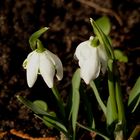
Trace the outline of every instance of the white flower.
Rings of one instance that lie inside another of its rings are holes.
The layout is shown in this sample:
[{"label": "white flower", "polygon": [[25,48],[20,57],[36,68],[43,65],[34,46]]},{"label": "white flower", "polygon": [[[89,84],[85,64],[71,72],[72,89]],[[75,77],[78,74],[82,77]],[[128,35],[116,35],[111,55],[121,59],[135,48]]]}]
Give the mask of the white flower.
[{"label": "white flower", "polygon": [[[53,87],[53,81],[55,73],[58,80],[61,80],[63,77],[63,69],[62,64],[59,58],[54,54],[49,51],[50,50],[44,49],[46,50],[42,52],[38,52],[35,50],[28,55],[26,60],[23,64],[27,71],[27,82],[29,87],[32,87],[34,84],[37,78],[38,73],[40,73],[48,87],[51,88]],[[55,72],[56,70],[56,73]]]},{"label": "white flower", "polygon": [[107,62],[108,58],[105,50],[103,46],[101,45],[99,45],[95,47],[91,45],[91,41],[94,39],[91,35],[90,39],[79,44],[77,48],[76,47],[75,55],[78,60],[79,60],[80,72],[81,78],[86,82],[84,83],[89,84],[91,80],[93,80],[97,78],[99,76],[100,70],[101,70],[104,74],[107,68]]}]

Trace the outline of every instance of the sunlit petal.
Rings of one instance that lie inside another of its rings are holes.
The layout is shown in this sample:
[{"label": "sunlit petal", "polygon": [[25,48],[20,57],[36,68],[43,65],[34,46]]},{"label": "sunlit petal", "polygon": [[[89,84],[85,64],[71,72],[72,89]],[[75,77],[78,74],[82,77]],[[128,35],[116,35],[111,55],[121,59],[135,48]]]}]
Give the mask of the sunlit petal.
[{"label": "sunlit petal", "polygon": [[47,54],[43,52],[44,53],[40,53],[40,66],[39,67],[40,73],[42,76],[44,80],[50,89],[51,88],[53,87],[53,80],[55,73],[55,69],[53,64],[50,59],[47,55]]},{"label": "sunlit petal", "polygon": [[51,60],[56,70],[56,76],[58,80],[61,80],[63,77],[63,68],[62,63],[58,56],[57,56],[48,50],[46,51],[45,52]]},{"label": "sunlit petal", "polygon": [[38,71],[39,65],[39,56],[37,52],[35,51],[32,52],[32,53],[28,55],[27,60],[27,82],[29,87],[32,87],[34,84],[37,78]]}]

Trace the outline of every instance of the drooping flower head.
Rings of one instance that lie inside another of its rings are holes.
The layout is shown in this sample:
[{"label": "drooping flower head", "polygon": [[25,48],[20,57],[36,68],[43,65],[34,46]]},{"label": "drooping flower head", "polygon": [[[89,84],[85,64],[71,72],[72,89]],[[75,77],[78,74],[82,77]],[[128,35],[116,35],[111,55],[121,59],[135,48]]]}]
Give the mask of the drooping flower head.
[{"label": "drooping flower head", "polygon": [[47,30],[47,28],[43,28],[32,35],[29,41],[30,41],[31,48],[33,48],[33,51],[28,55],[26,60],[24,61],[23,66],[27,71],[27,82],[29,87],[32,87],[34,84],[37,78],[38,74],[40,74],[43,78],[45,82],[48,86],[50,88],[54,87],[53,86],[53,82],[55,74],[58,80],[61,80],[63,77],[63,67],[61,61],[58,56],[57,56],[45,48],[43,46],[41,42],[37,37],[39,37],[43,32]]},{"label": "drooping flower head", "polygon": [[93,80],[97,78],[99,76],[100,70],[101,70],[104,74],[107,68],[107,62],[108,58],[105,50],[103,46],[101,45],[99,45],[95,46],[93,42],[94,38],[95,39],[92,35],[89,40],[83,42],[78,45],[75,52],[75,55],[79,62],[81,78],[85,81],[86,84],[89,84],[91,80]]},{"label": "drooping flower head", "polygon": [[32,87],[34,84],[37,78],[37,75],[40,73],[48,87],[51,88],[53,87],[53,83],[54,75],[56,74],[57,79],[60,80],[62,79],[63,75],[63,69],[62,64],[60,60],[56,55],[52,53],[48,50],[46,49],[45,51],[40,53],[35,50],[29,54],[25,62],[26,63],[26,67],[25,67],[27,71],[27,82],[29,87]]}]

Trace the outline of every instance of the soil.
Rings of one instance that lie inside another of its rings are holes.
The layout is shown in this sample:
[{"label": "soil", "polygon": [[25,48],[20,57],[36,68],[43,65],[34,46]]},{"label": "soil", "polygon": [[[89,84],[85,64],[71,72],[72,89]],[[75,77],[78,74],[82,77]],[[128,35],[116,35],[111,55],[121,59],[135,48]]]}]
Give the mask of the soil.
[{"label": "soil", "polygon": [[[27,98],[32,101],[37,99],[41,99],[46,101],[50,107],[50,110],[55,110],[55,101],[50,89],[48,89],[40,76],[38,78],[33,88],[28,88],[26,81],[26,72],[22,67],[22,63],[31,51],[28,41],[30,35],[42,27],[51,27],[41,38],[42,41],[49,50],[57,54],[60,58],[64,66],[64,79],[60,82],[56,81],[63,98],[66,101],[71,85],[71,77],[78,66],[73,56],[75,50],[78,44],[90,38],[88,37],[93,34],[89,19],[91,17],[96,20],[98,18],[105,15],[109,17],[112,25],[112,27],[110,35],[112,39],[113,48],[122,50],[128,57],[128,63],[122,63],[118,62],[118,66],[120,73],[121,84],[123,89],[124,102],[128,99],[128,95],[130,90],[133,86],[137,78],[140,74],[140,21],[140,0],[107,0],[103,2],[102,0],[23,0],[25,1],[17,0],[1,0],[0,3],[0,139],[5,140],[22,140],[22,138],[10,132],[13,129],[20,131],[33,137],[54,137],[60,134],[54,129],[47,128],[43,123],[34,116],[32,112],[17,100],[16,96],[20,95]],[[133,115],[129,114],[130,132],[134,129],[136,123],[140,123],[138,110]],[[89,132],[84,134],[79,134],[79,139],[88,139]]]}]

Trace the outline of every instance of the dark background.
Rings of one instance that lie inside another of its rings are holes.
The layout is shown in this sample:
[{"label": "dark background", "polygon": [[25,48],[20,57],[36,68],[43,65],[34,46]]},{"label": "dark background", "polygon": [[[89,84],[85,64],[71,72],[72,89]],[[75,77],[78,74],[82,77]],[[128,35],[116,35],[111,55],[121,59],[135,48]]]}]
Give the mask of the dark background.
[{"label": "dark background", "polygon": [[[28,41],[30,35],[42,27],[50,27],[49,31],[42,36],[41,39],[44,45],[51,51],[57,54],[62,61],[64,68],[64,79],[60,82],[56,82],[64,100],[66,101],[68,92],[71,86],[71,77],[78,66],[76,61],[74,59],[73,55],[76,48],[79,43],[88,39],[93,34],[89,19],[91,17],[96,20],[98,18],[104,15],[109,16],[112,26],[110,35],[113,43],[113,48],[122,50],[128,57],[128,63],[118,63],[120,74],[121,83],[123,90],[124,103],[127,100],[130,89],[131,89],[140,73],[140,0],[67,0],[0,0],[0,132],[6,132],[8,133],[0,138],[3,140],[16,140],[20,139],[9,132],[12,128],[29,134],[34,137],[44,137],[58,135],[57,131],[48,128],[40,121],[34,117],[33,113],[19,102],[16,97],[17,95],[21,95],[31,100],[42,99],[48,102],[50,109],[55,110],[55,101],[50,89],[49,90],[40,76],[38,78],[33,88],[28,88],[26,81],[26,73],[22,66],[23,61],[31,51]],[[138,111],[134,115],[130,115],[130,122],[131,130],[134,128],[135,124],[139,122]]]}]

